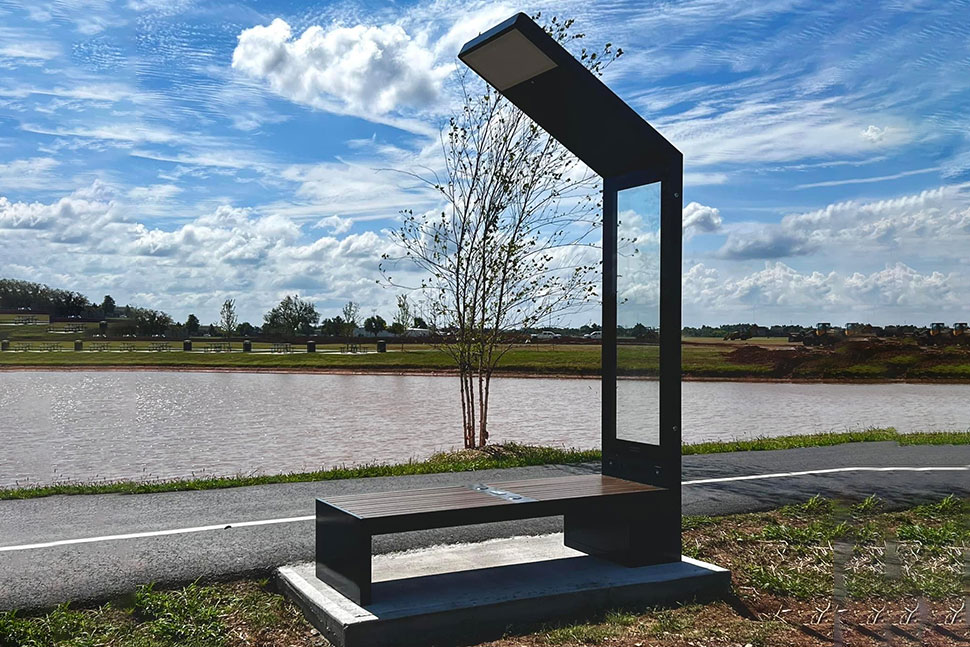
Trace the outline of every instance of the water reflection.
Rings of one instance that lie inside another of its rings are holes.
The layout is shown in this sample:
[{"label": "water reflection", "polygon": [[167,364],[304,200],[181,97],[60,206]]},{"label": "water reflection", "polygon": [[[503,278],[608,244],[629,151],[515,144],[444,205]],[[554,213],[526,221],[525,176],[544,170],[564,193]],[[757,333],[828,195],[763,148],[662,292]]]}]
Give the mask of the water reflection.
[{"label": "water reflection", "polygon": [[[342,464],[403,460],[454,447],[461,442],[457,381],[449,377],[147,372],[13,372],[0,375],[0,487],[10,487],[18,481],[47,482],[61,478],[85,480],[298,471]],[[901,384],[868,385],[689,382],[684,384],[683,419],[684,442],[893,426],[902,431],[970,428],[969,385]],[[506,378],[493,380],[492,440],[578,447],[600,446],[600,385],[598,380]],[[621,380],[618,386],[627,401],[639,403],[645,408],[629,407],[624,415],[650,417],[657,381]]]}]

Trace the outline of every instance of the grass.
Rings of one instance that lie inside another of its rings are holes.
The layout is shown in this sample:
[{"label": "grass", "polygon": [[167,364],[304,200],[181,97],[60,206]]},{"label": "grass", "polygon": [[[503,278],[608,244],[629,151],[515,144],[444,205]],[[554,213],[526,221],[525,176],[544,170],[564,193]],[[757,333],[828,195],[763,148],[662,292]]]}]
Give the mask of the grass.
[{"label": "grass", "polygon": [[[348,467],[344,466],[309,472],[261,475],[245,475],[141,482],[123,481],[96,483],[61,483],[0,489],[0,500],[35,498],[56,495],[97,494],[135,494],[212,489],[246,486],[375,477],[399,476],[509,468],[553,464],[574,464],[600,461],[602,457],[600,450],[532,446],[511,443],[490,446],[482,450],[468,450],[438,453],[425,460],[414,460],[398,464],[370,464]],[[828,446],[860,442],[894,441],[902,445],[970,445],[970,432],[927,432],[900,435],[895,429],[873,429],[863,431],[797,435],[747,440],[709,442],[683,445],[682,455],[691,455]]]},{"label": "grass", "polygon": [[601,460],[600,450],[581,450],[530,446],[511,443],[489,447],[483,450],[469,450],[436,454],[423,461],[414,460],[399,464],[372,464],[349,467],[338,467],[319,471],[268,475],[212,477],[208,478],[153,481],[148,482],[122,481],[103,483],[69,483],[8,489],[0,489],[0,500],[33,498],[61,494],[105,494],[109,493],[136,494],[210,489],[271,484],[425,474],[509,468],[551,464],[570,464]]},{"label": "grass", "polygon": [[747,451],[760,451],[831,446],[861,442],[878,442],[891,441],[903,445],[970,445],[970,431],[899,433],[893,428],[870,428],[865,430],[814,434],[801,434],[773,437],[764,437],[748,440],[716,441],[685,445],[682,450],[683,455],[705,454]]},{"label": "grass", "polygon": [[[851,343],[831,349],[807,349],[787,346],[779,340],[769,339],[744,342],[686,341],[682,347],[682,365],[684,377],[709,379],[816,380],[860,381],[915,380],[970,381],[970,347],[923,349],[911,343],[884,343],[869,347]],[[241,343],[233,343],[236,353],[201,353],[206,341],[196,341],[196,352],[182,352],[180,342],[172,342],[172,352],[74,352],[72,335],[48,335],[45,330],[22,336],[9,335],[14,349],[19,341],[30,341],[37,349],[42,342],[61,343],[62,352],[0,352],[0,366],[49,367],[90,367],[229,368],[244,370],[319,370],[451,372],[454,364],[445,353],[423,344],[407,344],[405,352],[393,343],[386,353],[376,353],[374,344],[365,345],[370,352],[354,354],[336,353],[340,345],[318,345],[318,353],[308,354],[298,345],[291,354],[268,353],[268,342],[254,342],[254,353],[240,353]],[[518,344],[506,353],[497,367],[501,373],[515,375],[599,376],[602,349],[596,344],[541,344]],[[621,345],[617,351],[621,373],[631,376],[654,377],[658,371],[658,347],[649,345]],[[150,341],[133,341],[137,350],[147,350]],[[110,349],[117,350],[122,342],[110,342]]]},{"label": "grass", "polygon": [[196,584],[169,590],[157,590],[151,585],[141,587],[129,598],[95,608],[77,609],[65,604],[45,614],[26,616],[13,612],[0,614],[0,647],[227,647],[250,644],[275,645],[305,645],[318,644],[297,610],[282,598],[268,590],[266,582],[242,581],[230,583],[205,585]]},{"label": "grass", "polygon": [[[683,446],[682,455],[688,455],[735,452],[744,451],[758,451],[828,446],[859,442],[898,441],[906,434],[900,434],[893,428],[868,430],[817,434],[800,434],[775,437],[764,437],[748,440],[716,441],[691,444]],[[970,432],[967,432],[965,441],[959,444],[970,444]]]},{"label": "grass", "polygon": [[[683,376],[690,378],[725,379],[877,381],[896,380],[937,380],[957,382],[970,382],[970,346],[924,349],[911,342],[847,343],[831,349],[810,349],[789,345],[782,339],[754,339],[743,342],[685,339],[682,348]],[[269,353],[271,342],[253,342],[254,353],[242,353],[240,342],[234,342],[234,353],[204,353],[206,340],[195,340],[196,352],[181,352],[181,341],[171,341],[172,352],[147,352],[149,341],[132,341],[136,349],[146,352],[73,352],[73,340],[79,335],[50,335],[45,326],[10,327],[0,331],[0,339],[9,338],[14,349],[19,342],[30,341],[35,349],[47,341],[61,344],[61,352],[0,352],[0,366],[52,367],[127,367],[260,369],[449,372],[454,370],[453,361],[444,353],[424,344],[407,344],[405,352],[396,344],[389,345],[387,353],[376,353],[374,342],[364,345],[371,352],[354,354],[335,353],[340,344],[318,345],[318,352],[310,355],[298,344],[290,354]],[[504,374],[591,376],[600,375],[601,346],[593,344],[538,343],[514,345],[502,359],[497,369]],[[659,349],[654,345],[621,345],[618,349],[618,363],[624,375],[654,378],[658,373]],[[122,342],[109,342],[109,349],[118,351]],[[88,350],[92,340],[84,339]]]},{"label": "grass", "polygon": [[[895,511],[886,511],[875,496],[859,501],[832,501],[817,496],[803,503],[767,512],[715,517],[683,517],[684,551],[732,570],[733,597],[725,601],[690,601],[670,607],[628,607],[599,612],[583,620],[528,628],[512,627],[508,636],[490,643],[487,647],[579,647],[589,645],[680,647],[692,646],[819,647],[835,643],[835,612],[839,612],[843,645],[881,645],[888,630],[899,639],[892,644],[957,645],[970,641],[970,631],[963,608],[965,552],[970,543],[970,501],[954,497]],[[78,607],[66,605],[35,614],[0,613],[0,647],[243,647],[305,647],[324,644],[295,607],[274,591],[267,579],[216,583],[197,583],[165,589],[144,585],[128,596],[100,606]],[[892,544],[894,558],[886,551]]]}]

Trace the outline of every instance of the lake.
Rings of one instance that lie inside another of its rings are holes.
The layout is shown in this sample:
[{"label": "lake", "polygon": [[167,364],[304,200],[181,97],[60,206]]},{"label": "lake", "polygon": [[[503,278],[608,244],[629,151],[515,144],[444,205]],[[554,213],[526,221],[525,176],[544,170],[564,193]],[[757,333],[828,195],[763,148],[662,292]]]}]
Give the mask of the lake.
[{"label": "lake", "polygon": [[[404,461],[461,445],[460,412],[457,378],[419,376],[125,371],[0,372],[0,487],[68,480],[139,479],[302,471],[344,464]],[[962,430],[970,427],[970,385],[918,384],[806,384],[730,382],[685,382],[683,386],[683,433],[685,442],[862,429],[871,426],[894,426],[902,432],[926,430]],[[599,381],[583,379],[496,378],[493,382],[490,416],[491,440],[585,448],[600,446]],[[620,386],[650,392],[658,383],[638,380]]]}]

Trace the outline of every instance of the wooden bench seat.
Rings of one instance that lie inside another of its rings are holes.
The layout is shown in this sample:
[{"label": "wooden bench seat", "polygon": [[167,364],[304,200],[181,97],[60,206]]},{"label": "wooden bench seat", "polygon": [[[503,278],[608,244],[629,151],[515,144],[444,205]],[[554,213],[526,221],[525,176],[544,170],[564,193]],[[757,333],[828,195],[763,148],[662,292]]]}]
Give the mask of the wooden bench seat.
[{"label": "wooden bench seat", "polygon": [[482,483],[459,486],[338,496],[316,500],[316,573],[318,578],[360,605],[371,601],[371,539],[373,535],[501,521],[564,515],[565,545],[581,551],[628,564],[651,563],[657,557],[642,553],[636,544],[652,499],[666,491],[659,487],[600,474]]}]

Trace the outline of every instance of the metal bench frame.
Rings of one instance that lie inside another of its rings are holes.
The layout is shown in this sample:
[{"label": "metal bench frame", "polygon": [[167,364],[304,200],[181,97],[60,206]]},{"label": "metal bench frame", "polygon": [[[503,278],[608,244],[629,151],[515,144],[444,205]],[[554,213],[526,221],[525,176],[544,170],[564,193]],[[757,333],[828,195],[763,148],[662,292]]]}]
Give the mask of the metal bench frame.
[{"label": "metal bench frame", "polygon": [[670,493],[663,488],[602,475],[594,474],[485,484],[330,497],[316,500],[316,577],[359,605],[369,604],[372,599],[371,548],[374,535],[485,523],[554,516],[564,516],[564,543],[571,548],[629,566],[639,566],[680,560],[680,544],[663,546],[663,534],[655,532],[655,515],[650,514]]}]

